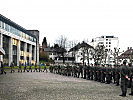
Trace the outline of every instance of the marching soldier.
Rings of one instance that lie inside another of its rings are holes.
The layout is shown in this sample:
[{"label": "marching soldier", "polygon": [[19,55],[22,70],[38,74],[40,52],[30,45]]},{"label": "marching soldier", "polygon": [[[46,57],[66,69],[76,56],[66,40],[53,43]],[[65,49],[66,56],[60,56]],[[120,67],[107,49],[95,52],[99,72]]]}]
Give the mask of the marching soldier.
[{"label": "marching soldier", "polygon": [[18,72],[20,72],[20,70],[22,74],[22,66],[22,65],[20,61],[19,62],[19,67]]},{"label": "marching soldier", "polygon": [[79,65],[78,76],[79,79],[81,73],[81,78],[83,78],[83,66],[81,65]]},{"label": "marching soldier", "polygon": [[39,62],[39,72],[42,72],[41,68],[41,64]]},{"label": "marching soldier", "polygon": [[47,72],[46,64],[44,62],[44,71],[43,71],[44,73],[46,69],[46,74]]},{"label": "marching soldier", "polygon": [[129,70],[127,66],[126,65],[126,61],[123,61],[123,65],[121,67],[121,87],[122,93],[123,94],[119,95],[125,97],[127,92],[128,82],[129,79],[130,81],[128,74],[129,74]]},{"label": "marching soldier", "polygon": [[90,80],[90,65],[88,63],[87,70],[87,80]]},{"label": "marching soldier", "polygon": [[37,64],[35,62],[35,65],[34,68],[35,66],[34,73],[35,71],[38,72],[37,68]]},{"label": "marching soldier", "polygon": [[25,61],[24,71],[22,72],[25,72],[25,69],[28,73],[27,69],[27,65]]},{"label": "marching soldier", "polygon": [[29,71],[33,72],[32,71],[32,65],[30,61],[29,67]]},{"label": "marching soldier", "polygon": [[13,72],[14,74],[15,70],[13,69],[14,67],[14,62],[12,62],[10,66],[11,68],[11,74]]},{"label": "marching soldier", "polygon": [[6,74],[5,70],[4,69],[4,65],[2,61],[1,62],[1,74],[5,73]]}]

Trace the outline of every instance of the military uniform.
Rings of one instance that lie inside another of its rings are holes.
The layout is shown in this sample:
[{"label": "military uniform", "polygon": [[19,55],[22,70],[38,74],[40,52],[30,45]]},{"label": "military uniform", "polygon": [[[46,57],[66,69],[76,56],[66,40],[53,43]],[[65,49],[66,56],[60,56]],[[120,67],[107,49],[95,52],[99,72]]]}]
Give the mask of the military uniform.
[{"label": "military uniform", "polygon": [[128,94],[133,96],[133,66],[131,66],[130,69],[130,76],[131,88],[131,92],[132,93]]},{"label": "military uniform", "polygon": [[122,64],[124,64],[124,66],[121,66],[121,88],[122,94],[119,96],[126,96],[128,84],[128,79],[125,77],[128,77],[129,71],[128,67],[126,66],[126,62]]},{"label": "military uniform", "polygon": [[107,64],[106,71],[106,84],[110,84],[111,80],[111,69]]},{"label": "military uniform", "polygon": [[1,74],[5,73],[6,74],[5,70],[4,69],[4,65],[2,61],[1,63]]},{"label": "military uniform", "polygon": [[30,62],[29,67],[29,71],[33,72],[32,71],[32,66]]},{"label": "military uniform", "polygon": [[14,67],[14,63],[12,62],[10,66],[11,68],[11,73],[16,71],[13,69]]},{"label": "military uniform", "polygon": [[93,64],[91,67],[90,65],[90,79],[93,80],[94,70]]},{"label": "military uniform", "polygon": [[78,76],[79,78],[81,73],[81,78],[83,78],[83,66],[81,64],[79,67]]},{"label": "military uniform", "polygon": [[119,86],[120,74],[120,68],[117,64],[115,72],[116,85],[117,86]]},{"label": "military uniform", "polygon": [[22,72],[22,65],[20,61],[19,63],[19,67],[18,72]]},{"label": "military uniform", "polygon": [[35,65],[34,68],[35,66],[34,73],[35,71],[38,72],[37,68],[37,64],[35,62]]}]

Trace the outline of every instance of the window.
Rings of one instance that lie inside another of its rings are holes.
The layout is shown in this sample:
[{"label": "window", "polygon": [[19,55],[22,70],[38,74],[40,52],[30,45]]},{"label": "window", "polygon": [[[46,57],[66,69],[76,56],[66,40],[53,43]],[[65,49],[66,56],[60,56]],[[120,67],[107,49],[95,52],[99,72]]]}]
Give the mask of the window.
[{"label": "window", "polygon": [[108,41],[108,39],[105,40]]},{"label": "window", "polygon": [[108,43],[111,44],[111,42]]},{"label": "window", "polygon": [[111,47],[111,45],[108,46]]},{"label": "window", "polygon": [[108,44],[108,42],[105,43]]}]

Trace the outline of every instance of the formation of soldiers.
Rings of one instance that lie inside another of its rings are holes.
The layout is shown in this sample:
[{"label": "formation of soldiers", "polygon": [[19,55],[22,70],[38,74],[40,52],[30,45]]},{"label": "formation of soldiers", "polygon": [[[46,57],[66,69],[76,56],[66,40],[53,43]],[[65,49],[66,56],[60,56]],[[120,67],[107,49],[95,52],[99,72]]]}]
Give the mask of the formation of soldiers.
[{"label": "formation of soldiers", "polygon": [[[26,62],[24,65],[24,69],[21,62],[19,62],[18,71],[18,72],[22,72],[20,73],[25,72],[45,72],[45,70],[47,74],[48,71],[45,63],[43,64],[44,63],[39,64],[38,68],[36,63],[35,62],[34,69],[32,69],[32,64],[31,63],[27,64]],[[5,68],[4,68],[5,66],[2,61],[1,63],[1,67],[0,70],[1,68],[0,72],[2,72],[0,74],[4,74],[5,73],[6,74]],[[16,72],[15,71],[14,69],[16,68],[14,68],[15,66],[13,61],[10,65],[11,70],[9,71],[12,73]],[[29,66],[29,67],[28,68],[28,66]],[[42,68],[43,68],[43,69],[42,70]]]},{"label": "formation of soldiers", "polygon": [[[117,87],[118,85],[119,87],[121,81],[121,83],[121,87],[122,93],[120,96],[126,96],[127,88],[131,88],[131,92],[132,93],[128,94],[133,96],[133,84],[132,80],[133,74],[133,68],[130,64],[127,66],[123,64],[124,65],[115,65],[113,66],[108,64],[106,65],[101,65],[96,63],[93,65],[94,64],[89,65],[75,64],[71,65],[67,64],[67,65],[60,64],[50,65],[50,68],[49,69],[51,73],[60,74],[60,75],[76,77],[78,78],[80,77],[84,79],[91,80],[92,80],[103,83],[108,84],[112,83],[116,85]],[[120,82],[120,78],[121,80]]]},{"label": "formation of soldiers", "polygon": [[[89,65],[77,64],[69,65],[71,64],[62,65],[64,64],[51,64],[49,68],[49,71],[52,73],[71,77],[87,79],[88,80],[92,80],[103,83],[108,84],[112,83],[118,86],[120,85],[122,93],[123,94],[119,95],[125,97],[127,92],[127,88],[131,88],[131,92],[132,93],[128,94],[133,96],[133,66],[129,62],[128,66],[124,61],[122,65],[115,65],[113,66],[108,64],[106,65],[101,65],[97,63]],[[19,61],[18,72],[46,72],[44,71],[48,72],[46,66],[46,64],[39,64],[39,68],[35,62],[34,69],[32,69],[32,65],[30,62],[29,67],[30,68],[26,68],[29,66],[25,63],[23,71],[22,70],[22,65]],[[4,65],[1,61],[1,74],[6,74],[5,70],[4,69]],[[11,70],[11,73],[13,73],[15,72],[14,67],[14,63],[12,62],[10,66]],[[43,65],[44,67],[42,70]]]}]

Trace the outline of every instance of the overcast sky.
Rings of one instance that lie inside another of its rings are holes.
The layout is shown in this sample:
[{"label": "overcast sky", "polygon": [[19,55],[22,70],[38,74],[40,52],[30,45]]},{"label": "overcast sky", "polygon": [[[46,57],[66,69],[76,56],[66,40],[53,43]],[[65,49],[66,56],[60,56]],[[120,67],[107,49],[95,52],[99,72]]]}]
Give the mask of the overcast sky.
[{"label": "overcast sky", "polygon": [[133,46],[133,15],[133,0],[20,0],[1,0],[0,5],[0,13],[6,17],[10,19],[24,28],[32,30],[32,29],[36,29],[40,31],[40,44],[45,36],[47,38],[47,42],[53,45],[53,44],[57,38],[61,35],[65,35],[68,39],[69,40],[76,40],[81,41],[85,39],[88,39],[89,43],[92,39],[93,38],[98,37],[102,35],[114,35],[115,37],[119,37],[119,45],[121,49],[125,49],[129,46]]}]

